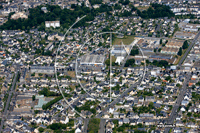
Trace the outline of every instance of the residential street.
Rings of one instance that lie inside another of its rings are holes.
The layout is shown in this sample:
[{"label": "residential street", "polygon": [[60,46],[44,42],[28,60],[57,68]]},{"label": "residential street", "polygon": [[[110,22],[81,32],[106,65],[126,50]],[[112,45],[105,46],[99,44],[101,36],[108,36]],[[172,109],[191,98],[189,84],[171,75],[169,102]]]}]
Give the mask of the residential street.
[{"label": "residential street", "polygon": [[12,84],[10,91],[7,93],[9,94],[8,98],[6,102],[6,106],[5,106],[2,118],[1,122],[0,131],[1,133],[2,131],[2,129],[5,123],[4,124],[5,119],[7,119],[9,107],[11,98],[13,93],[15,89],[15,84],[16,84],[19,71],[19,69],[20,69],[18,65],[17,66],[17,72],[16,70],[15,74]]},{"label": "residential street", "polygon": [[[179,107],[180,106],[186,92],[188,83],[191,77],[191,73],[187,73],[185,76],[185,80],[181,90],[176,101],[175,105],[174,105],[170,115],[168,119],[166,120],[166,124],[173,124],[175,119],[177,115],[177,111]],[[165,128],[165,133],[168,133],[170,129],[171,128]]]}]

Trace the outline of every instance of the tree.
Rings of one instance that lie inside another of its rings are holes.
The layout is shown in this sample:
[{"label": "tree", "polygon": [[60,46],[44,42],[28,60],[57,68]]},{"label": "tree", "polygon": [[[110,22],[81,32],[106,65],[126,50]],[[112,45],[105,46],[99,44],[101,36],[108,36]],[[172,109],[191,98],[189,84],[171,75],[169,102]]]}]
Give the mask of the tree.
[{"label": "tree", "polygon": [[189,117],[191,117],[192,113],[190,112],[188,112],[187,115]]},{"label": "tree", "polygon": [[182,48],[179,48],[178,55],[181,56],[182,54]]},{"label": "tree", "polygon": [[170,7],[168,6],[155,3],[156,4],[151,4],[151,5],[147,10],[143,10],[141,13],[141,11],[137,9],[137,12],[138,16],[139,16],[146,19],[151,18],[167,17],[174,17],[175,15],[170,9]]},{"label": "tree", "polygon": [[92,5],[98,4],[102,4],[102,0],[89,0],[89,1],[91,4]]},{"label": "tree", "polygon": [[164,60],[159,61],[155,60],[154,60],[152,64],[159,67],[164,67],[162,66],[167,67],[168,66],[168,62]]},{"label": "tree", "polygon": [[146,60],[146,64],[149,64],[151,62],[148,60]]},{"label": "tree", "polygon": [[120,76],[119,81],[122,82],[123,77]]},{"label": "tree", "polygon": [[171,80],[171,76],[168,76],[164,79],[168,81]]},{"label": "tree", "polygon": [[32,96],[32,101],[35,101],[35,95]]},{"label": "tree", "polygon": [[38,129],[40,133],[44,132],[44,129],[41,127]]},{"label": "tree", "polygon": [[182,48],[185,49],[189,48],[188,47],[188,42],[187,41],[188,40],[184,41]]},{"label": "tree", "polygon": [[148,106],[150,108],[148,109],[153,109],[154,107],[153,102],[150,102]]},{"label": "tree", "polygon": [[120,3],[123,5],[127,5],[131,2],[128,0],[119,0],[119,4]]},{"label": "tree", "polygon": [[23,84],[23,87],[26,88],[26,86],[27,85]]},{"label": "tree", "polygon": [[194,85],[192,85],[192,89],[195,89],[197,87]]},{"label": "tree", "polygon": [[175,85],[178,87],[182,86],[178,83],[178,84]]},{"label": "tree", "polygon": [[132,49],[130,55],[134,56],[139,54],[139,49],[138,48],[136,49]]},{"label": "tree", "polygon": [[134,66],[135,63],[135,59],[128,59],[125,64],[125,67]]},{"label": "tree", "polygon": [[162,39],[160,39],[160,44],[162,44]]},{"label": "tree", "polygon": [[154,49],[155,54],[157,50],[158,49]]},{"label": "tree", "polygon": [[[41,7],[44,5],[41,5],[34,8],[29,9],[29,17],[26,19],[22,19],[20,18],[16,20],[10,19],[10,18],[13,13],[10,13],[8,17],[8,21],[7,22],[0,26],[0,29],[11,29],[15,30],[22,29],[30,29],[30,28],[39,26],[39,30],[44,30],[45,28],[44,22],[47,21],[55,21],[55,18],[60,20],[60,24],[61,24],[63,28],[67,28],[74,22],[75,22],[78,17],[85,15],[87,15],[81,22],[76,24],[77,27],[83,26],[87,26],[86,21],[90,21],[93,20],[97,13],[100,12],[100,9],[94,9],[90,10],[90,8],[85,6],[73,5],[72,4],[72,8],[75,9],[72,11],[66,8],[65,9],[61,9],[58,5],[46,5],[47,9],[49,12],[48,13],[44,13],[41,9]],[[102,11],[110,11],[110,8],[112,9],[113,8],[107,6],[102,7],[103,3],[100,8],[103,9],[101,8],[105,9]],[[102,0],[90,0],[93,1],[100,3]],[[68,14],[68,16],[65,15]]]}]

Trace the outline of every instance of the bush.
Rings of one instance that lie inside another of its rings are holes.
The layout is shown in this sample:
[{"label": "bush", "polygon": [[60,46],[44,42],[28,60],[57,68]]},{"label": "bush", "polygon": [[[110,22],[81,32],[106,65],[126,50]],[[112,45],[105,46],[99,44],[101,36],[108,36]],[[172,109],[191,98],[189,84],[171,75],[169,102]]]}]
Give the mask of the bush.
[{"label": "bush", "polygon": [[39,132],[44,132],[44,130],[41,126],[39,129]]}]

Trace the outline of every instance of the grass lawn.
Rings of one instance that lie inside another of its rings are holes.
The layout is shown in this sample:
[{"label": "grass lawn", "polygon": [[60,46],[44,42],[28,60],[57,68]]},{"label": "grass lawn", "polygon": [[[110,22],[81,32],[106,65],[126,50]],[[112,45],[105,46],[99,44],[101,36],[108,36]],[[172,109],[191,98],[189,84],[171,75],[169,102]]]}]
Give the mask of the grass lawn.
[{"label": "grass lawn", "polygon": [[112,56],[112,62],[115,62],[116,60],[115,56]]},{"label": "grass lawn", "polygon": [[69,71],[67,72],[70,77],[74,78],[75,76],[75,71]]},{"label": "grass lawn", "polygon": [[139,9],[141,11],[146,10],[150,7],[148,6],[140,6],[136,8]]},{"label": "grass lawn", "polygon": [[121,45],[121,43],[122,41],[124,45],[130,45],[134,40],[134,36],[126,36],[123,38],[116,38],[113,43],[115,45]]},{"label": "grass lawn", "polygon": [[76,87],[74,85],[70,85],[70,89],[71,88],[74,90]]},{"label": "grass lawn", "polygon": [[87,82],[84,80],[79,81],[83,84],[85,84]]},{"label": "grass lawn", "polygon": [[88,132],[91,133],[98,133],[100,121],[100,119],[96,118],[92,119],[90,119],[88,126]]}]

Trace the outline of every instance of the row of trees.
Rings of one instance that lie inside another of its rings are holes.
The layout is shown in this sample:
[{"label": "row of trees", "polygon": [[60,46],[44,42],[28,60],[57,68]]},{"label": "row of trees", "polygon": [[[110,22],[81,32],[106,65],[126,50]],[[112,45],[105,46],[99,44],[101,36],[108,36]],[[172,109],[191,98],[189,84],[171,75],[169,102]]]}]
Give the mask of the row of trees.
[{"label": "row of trees", "polygon": [[66,129],[68,127],[73,127],[74,125],[74,120],[70,119],[68,123],[66,124],[58,123],[54,123],[48,126],[47,128],[49,128],[53,130],[57,130]]},{"label": "row of trees", "polygon": [[44,88],[40,91],[38,92],[40,93],[38,94],[43,95],[47,97],[52,96],[60,96],[60,94],[55,92],[50,91],[48,88]]},{"label": "row of trees", "polygon": [[158,67],[163,67],[164,65],[165,69],[168,65],[169,66],[168,62],[164,60],[159,61],[155,60],[154,60],[152,64]]},{"label": "row of trees", "polygon": [[[61,96],[59,96],[57,97],[46,104],[43,105],[42,108],[44,110],[50,109],[52,105],[56,103],[62,99],[64,98]],[[70,95],[65,93],[64,96],[66,97],[70,97]]]},{"label": "row of trees", "polygon": [[167,61],[163,60],[159,61],[155,60],[151,63],[149,60],[146,60],[146,64],[149,64],[160,67],[164,66],[165,68],[170,65],[169,64]]},{"label": "row of trees", "polygon": [[183,46],[179,48],[179,50],[177,54],[180,56],[181,56],[183,52],[181,51],[187,49],[189,45],[188,44],[187,39],[185,42],[184,40]]}]

